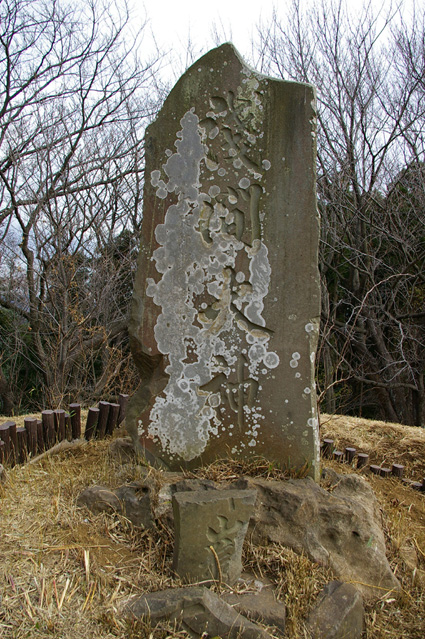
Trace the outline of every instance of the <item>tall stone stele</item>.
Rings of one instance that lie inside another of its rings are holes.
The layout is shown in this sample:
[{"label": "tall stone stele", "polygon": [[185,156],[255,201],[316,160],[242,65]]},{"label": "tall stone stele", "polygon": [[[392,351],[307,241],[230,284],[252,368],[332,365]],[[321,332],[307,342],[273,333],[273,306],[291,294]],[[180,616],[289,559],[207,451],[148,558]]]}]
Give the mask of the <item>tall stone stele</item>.
[{"label": "tall stone stele", "polygon": [[145,136],[146,165],[141,246],[130,323],[131,350],[141,377],[141,385],[130,404],[127,420],[128,430],[139,433],[142,445],[171,468],[194,468],[218,458],[252,458],[260,455],[281,466],[298,470],[304,468],[317,480],[319,471],[319,448],[314,369],[318,333],[320,296],[318,269],[319,220],[315,191],[315,92],[311,85],[281,81],[263,76],[248,67],[231,44],[225,44],[204,55],[179,79]]}]

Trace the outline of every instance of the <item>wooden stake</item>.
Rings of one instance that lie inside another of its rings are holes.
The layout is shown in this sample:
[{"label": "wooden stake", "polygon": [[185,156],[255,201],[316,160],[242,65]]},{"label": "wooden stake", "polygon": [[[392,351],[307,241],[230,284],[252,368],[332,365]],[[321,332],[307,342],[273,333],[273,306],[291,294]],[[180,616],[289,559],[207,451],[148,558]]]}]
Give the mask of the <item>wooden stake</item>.
[{"label": "wooden stake", "polygon": [[72,434],[72,439],[79,439],[81,436],[81,408],[80,404],[76,403],[69,404],[69,410],[71,418]]},{"label": "wooden stake", "polygon": [[371,472],[376,475],[380,475],[381,473],[381,467],[376,465],[370,465],[370,467],[369,467]]},{"label": "wooden stake", "polygon": [[392,467],[392,474],[397,477],[402,478],[403,476],[404,470],[404,466],[399,464],[393,464]]},{"label": "wooden stake", "polygon": [[6,422],[0,425],[0,438],[4,444],[3,449],[3,453],[4,463],[9,464],[11,460],[11,451],[10,428],[10,422]]},{"label": "wooden stake", "polygon": [[65,417],[65,410],[61,409],[57,409],[53,411],[55,424],[56,439],[58,443],[59,442],[66,440]]},{"label": "wooden stake", "polygon": [[356,453],[356,448],[350,447],[346,447],[345,450],[345,455],[347,463],[352,463],[353,460]]},{"label": "wooden stake", "polygon": [[98,407],[99,405],[99,417],[95,437],[101,439],[105,437],[108,419],[110,408],[109,402],[104,401],[100,401]]},{"label": "wooden stake", "polygon": [[334,440],[330,439],[324,439],[323,442],[322,449],[322,453],[324,457],[330,458],[332,455],[334,447]]},{"label": "wooden stake", "polygon": [[120,409],[117,424],[117,428],[124,420],[126,415],[126,411],[129,398],[129,395],[120,393],[118,399],[118,403],[120,407]]},{"label": "wooden stake", "polygon": [[369,456],[368,454],[362,453],[358,453],[358,455],[357,468],[361,468],[367,465],[368,464]]},{"label": "wooden stake", "polygon": [[28,457],[28,442],[27,431],[25,427],[18,427],[16,433],[17,431],[17,440],[18,444],[17,457],[17,461],[22,464],[26,462]]},{"label": "wooden stake", "polygon": [[90,440],[93,436],[94,431],[95,431],[99,416],[99,408],[93,407],[89,408],[85,430],[84,436],[86,440]]},{"label": "wooden stake", "polygon": [[37,449],[38,453],[40,453],[44,452],[45,448],[44,432],[42,420],[37,420]]},{"label": "wooden stake", "polygon": [[342,451],[336,450],[333,453],[333,459],[341,463],[344,461],[344,455]]},{"label": "wooden stake", "polygon": [[42,416],[43,432],[45,447],[47,449],[52,447],[56,443],[55,422],[53,411],[49,410],[44,410],[46,411],[42,411]]},{"label": "wooden stake", "polygon": [[19,451],[17,435],[17,427],[15,422],[11,421],[6,423],[10,424],[9,428],[10,436],[11,450],[11,454],[12,464],[18,463]]},{"label": "wooden stake", "polygon": [[33,458],[37,453],[37,418],[24,418],[24,424],[27,434],[28,452]]},{"label": "wooden stake", "polygon": [[111,403],[109,408],[108,419],[106,427],[106,435],[112,435],[113,431],[117,425],[117,423],[120,411],[120,405]]}]

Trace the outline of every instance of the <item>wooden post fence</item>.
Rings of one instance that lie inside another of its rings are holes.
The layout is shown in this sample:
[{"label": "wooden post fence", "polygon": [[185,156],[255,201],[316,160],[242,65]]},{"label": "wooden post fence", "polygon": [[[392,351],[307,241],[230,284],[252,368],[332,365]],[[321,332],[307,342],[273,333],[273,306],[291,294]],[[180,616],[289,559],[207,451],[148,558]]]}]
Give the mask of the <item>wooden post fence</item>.
[{"label": "wooden post fence", "polygon": [[[82,430],[81,419],[81,406],[77,403],[70,403],[68,413],[63,409],[43,410],[41,414],[41,420],[33,417],[25,417],[24,426],[17,428],[16,422],[8,421],[0,425],[0,463],[12,466],[18,463],[25,463],[29,457],[33,457],[47,450],[59,442],[66,440],[80,439]],[[86,440],[101,438],[112,435],[114,430],[124,421],[129,396],[125,394],[120,394],[117,403],[101,401],[97,407],[89,408],[84,436]]]}]

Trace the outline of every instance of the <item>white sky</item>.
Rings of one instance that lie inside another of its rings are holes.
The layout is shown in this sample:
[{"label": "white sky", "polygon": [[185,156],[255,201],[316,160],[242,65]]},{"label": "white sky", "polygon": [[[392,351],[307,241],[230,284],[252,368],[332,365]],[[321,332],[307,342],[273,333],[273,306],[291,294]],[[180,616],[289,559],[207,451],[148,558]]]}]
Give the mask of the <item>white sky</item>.
[{"label": "white sky", "polygon": [[[291,0],[129,0],[130,5],[138,16],[148,19],[148,31],[153,33],[159,50],[163,53],[172,51],[170,67],[165,70],[165,75],[176,80],[192,62],[212,48],[225,41],[231,41],[246,60],[255,66],[255,55],[252,56],[251,42],[256,33],[256,29],[260,22],[267,24],[271,19],[274,7],[283,21],[290,8]],[[403,6],[403,15],[407,17],[415,0],[372,0],[372,4],[376,7],[376,13],[382,12],[383,16],[390,7]],[[356,12],[367,0],[346,0],[351,11]],[[301,7],[313,6],[317,0],[301,0]],[[213,37],[214,29],[218,31],[221,39],[217,43]],[[191,57],[187,54],[189,37],[192,45]],[[417,7],[422,7],[422,0],[416,0]],[[147,47],[152,46],[145,40]]]},{"label": "white sky", "polygon": [[[232,34],[234,43],[237,48],[249,48],[252,32],[260,18],[270,17],[277,0],[138,0],[136,6],[144,5],[147,15],[151,21],[152,27],[159,42],[163,45],[171,44],[176,46],[180,42],[185,45],[189,31],[195,43],[202,45],[210,40],[212,45],[211,32],[215,24],[219,28],[223,25],[226,35]],[[280,6],[287,4],[287,0],[278,0]]]},{"label": "white sky", "polygon": [[260,20],[267,21],[271,18],[274,5],[278,4],[281,12],[291,0],[133,0],[132,4],[138,15],[143,15],[143,8],[160,50],[165,51],[172,49],[182,57],[183,67],[179,72],[183,72],[189,36],[193,46],[196,61],[198,55],[216,46],[213,36],[214,26],[220,34],[220,43],[224,41],[232,41],[235,46],[244,57],[250,57],[252,38],[255,34],[256,26]]}]

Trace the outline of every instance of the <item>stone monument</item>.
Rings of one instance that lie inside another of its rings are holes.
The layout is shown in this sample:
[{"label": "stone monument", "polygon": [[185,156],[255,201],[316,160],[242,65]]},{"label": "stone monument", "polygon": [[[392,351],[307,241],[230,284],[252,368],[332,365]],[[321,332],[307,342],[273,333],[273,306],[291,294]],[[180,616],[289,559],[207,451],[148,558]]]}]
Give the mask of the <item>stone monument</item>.
[{"label": "stone monument", "polygon": [[176,493],[173,497],[173,505],[175,532],[175,542],[173,562],[173,569],[184,582],[202,582],[214,579],[232,586],[239,578],[242,571],[242,549],[250,518],[253,513],[256,496],[256,490],[202,490]]},{"label": "stone monument", "polygon": [[262,456],[286,468],[306,469],[317,480],[319,471],[318,423],[314,377],[314,362],[318,336],[320,297],[318,266],[319,219],[315,190],[315,92],[311,85],[273,79],[259,74],[247,66],[231,44],[225,44],[201,57],[178,81],[145,136],[146,162],[141,246],[129,330],[133,356],[141,376],[141,386],[130,402],[126,426],[134,434],[137,428],[143,447],[171,468],[192,468],[223,457],[244,458]]}]

